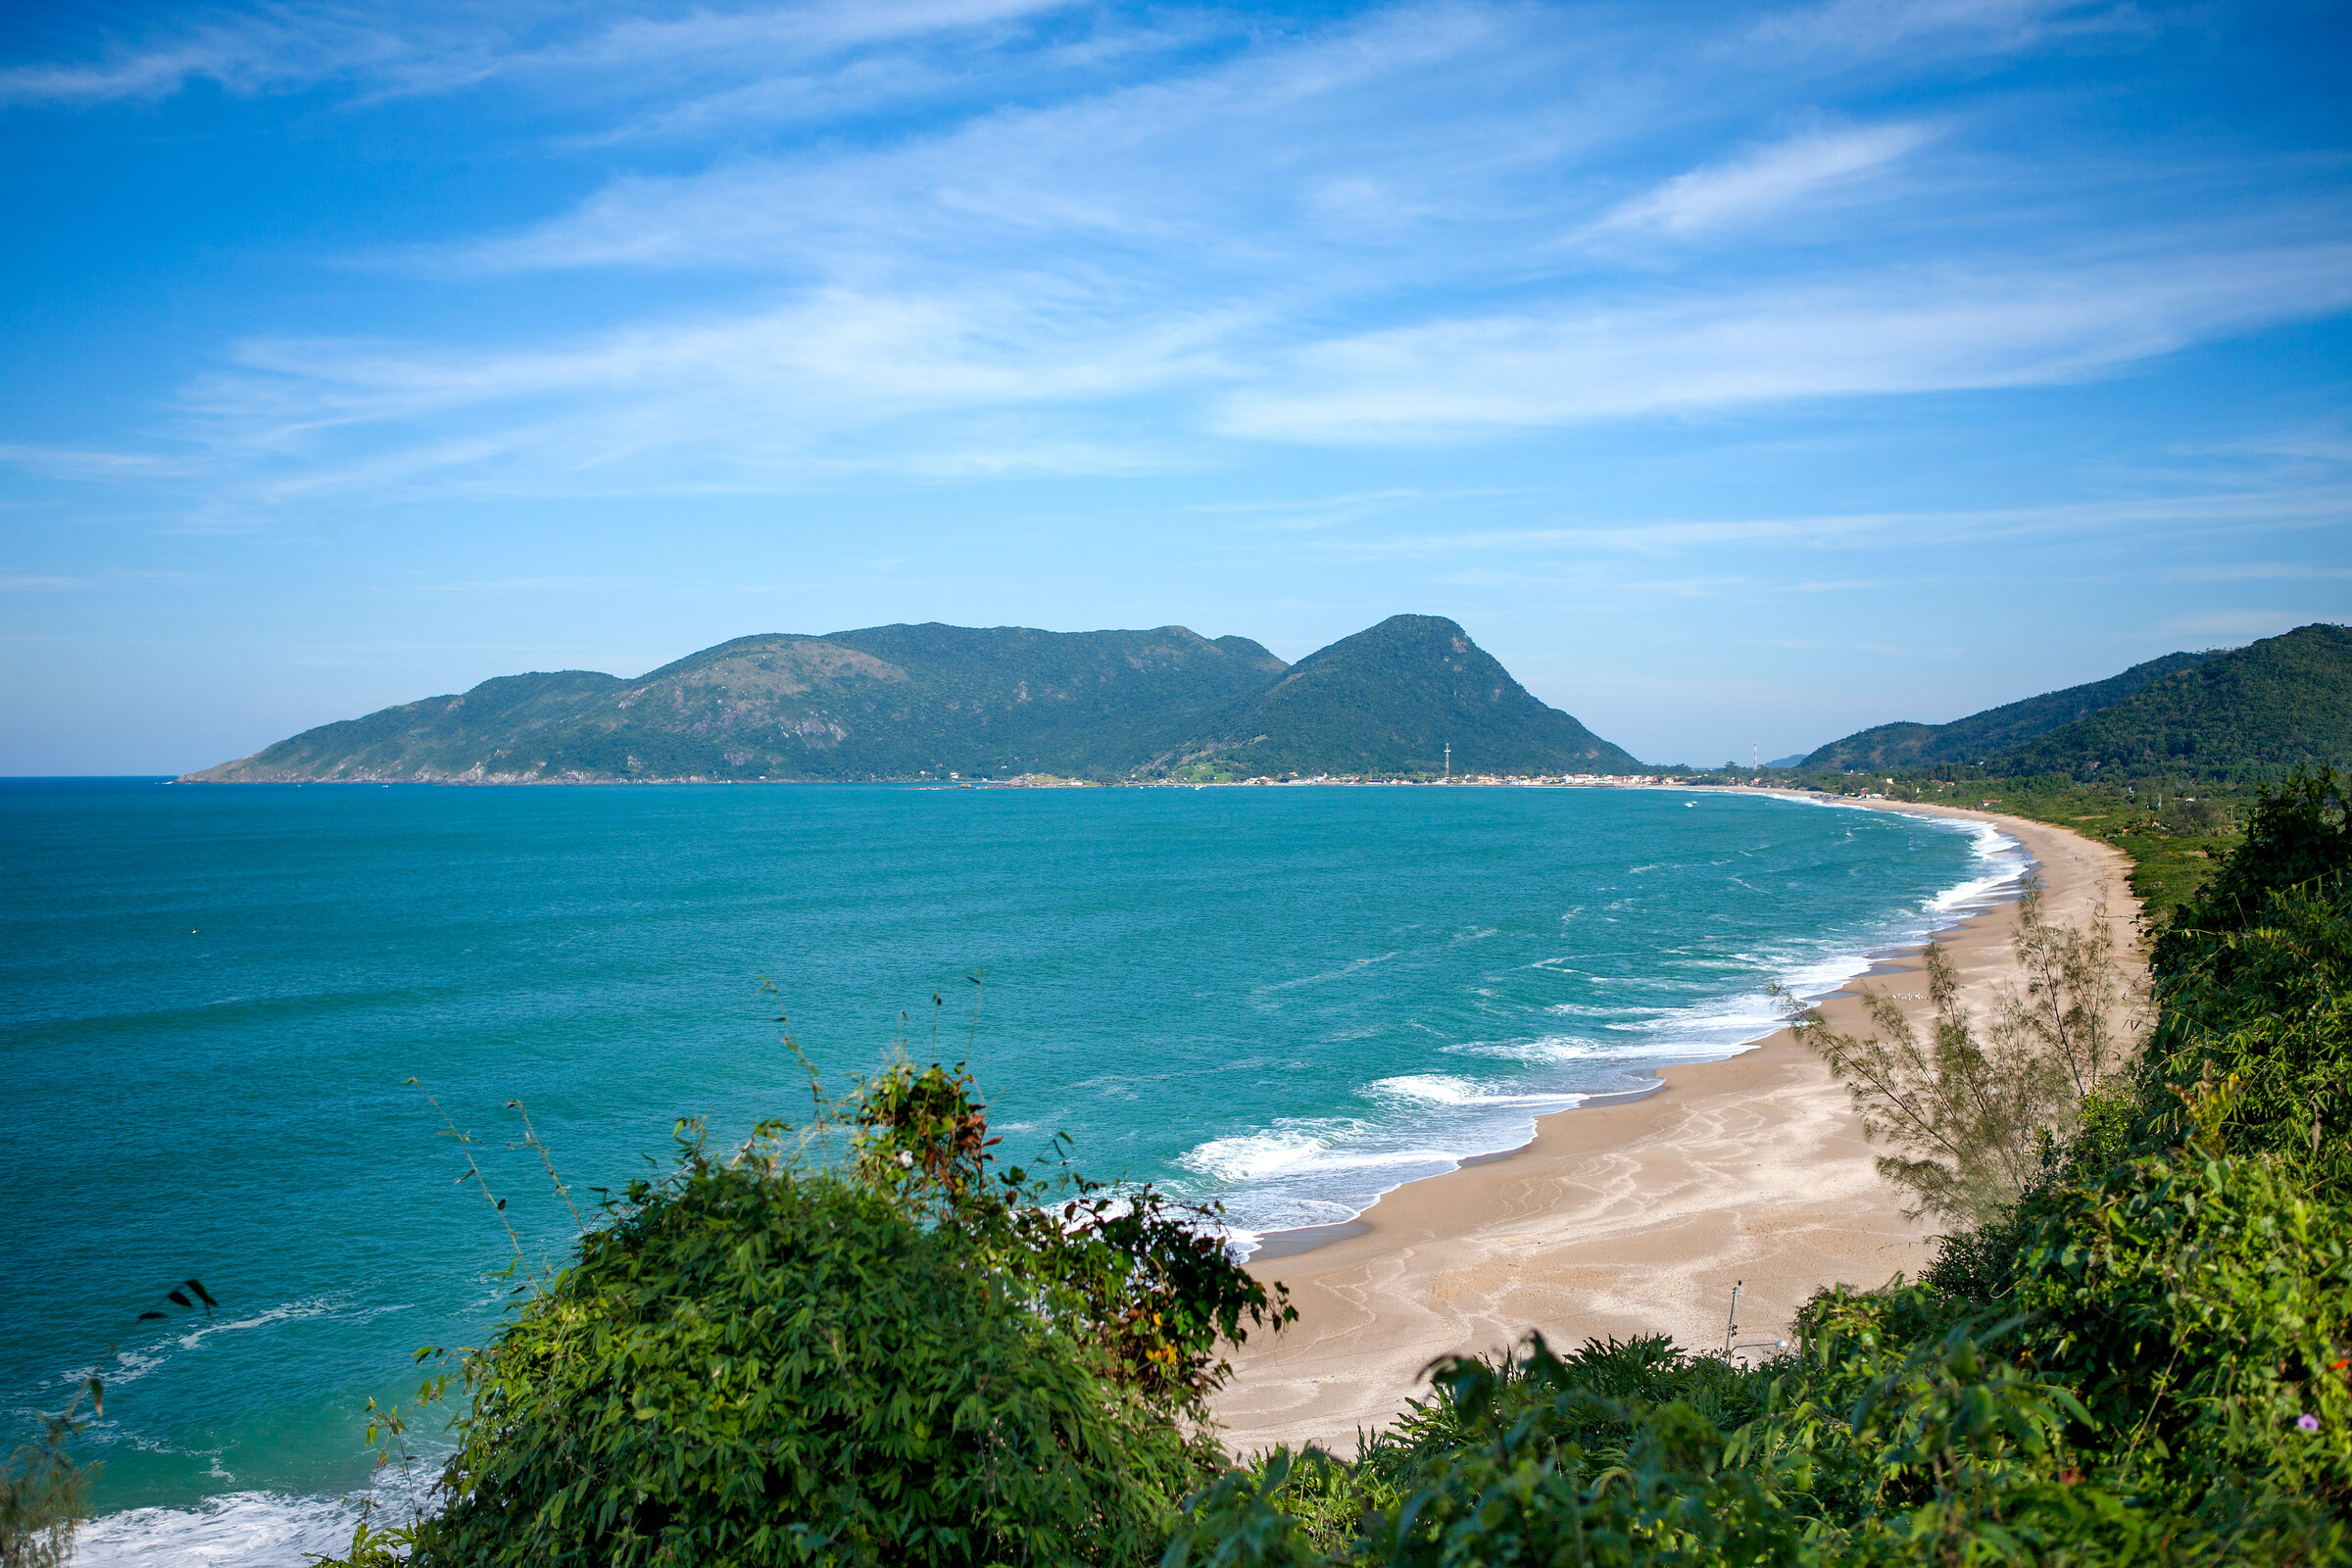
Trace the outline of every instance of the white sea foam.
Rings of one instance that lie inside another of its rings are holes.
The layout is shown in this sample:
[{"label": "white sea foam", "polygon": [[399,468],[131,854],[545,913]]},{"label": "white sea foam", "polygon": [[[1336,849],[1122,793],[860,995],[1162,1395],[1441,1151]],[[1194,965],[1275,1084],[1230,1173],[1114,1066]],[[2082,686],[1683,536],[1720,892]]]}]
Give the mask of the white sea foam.
[{"label": "white sea foam", "polygon": [[1379,1079],[1366,1086],[1366,1094],[1410,1102],[1453,1106],[1561,1105],[1579,1102],[1587,1097],[1581,1094],[1528,1093],[1518,1089],[1499,1087],[1456,1076],[1442,1074],[1410,1074]]},{"label": "white sea foam", "polygon": [[2022,843],[1990,823],[1965,823],[1972,838],[1972,851],[1983,868],[1979,875],[1938,894],[1927,901],[1928,911],[1940,914],[1952,914],[1974,909],[2013,895],[2033,866]]},{"label": "white sea foam", "polygon": [[1332,1139],[1327,1135],[1308,1132],[1295,1127],[1278,1127],[1273,1130],[1206,1141],[1179,1157],[1180,1165],[1220,1181],[1249,1181],[1293,1168],[1331,1147]]},{"label": "white sea foam", "polygon": [[1470,1041],[1443,1048],[1447,1054],[1474,1055],[1537,1065],[1570,1064],[1652,1058],[1657,1053],[1648,1039],[1609,1042],[1572,1034],[1555,1034],[1525,1041]]},{"label": "white sea foam", "polygon": [[[80,1529],[69,1568],[293,1568],[312,1555],[347,1552],[363,1507],[359,1495],[292,1495],[261,1490],[214,1495],[193,1509],[144,1507],[100,1516]],[[378,1525],[414,1519],[441,1466],[437,1460],[417,1463],[406,1473],[389,1472],[373,1494]]]},{"label": "white sea foam", "polygon": [[342,1499],[246,1492],[211,1497],[198,1509],[139,1508],[104,1516],[83,1527],[70,1562],[74,1568],[164,1568],[168,1565],[204,1565],[208,1568],[279,1568],[304,1561],[311,1554],[337,1554],[349,1549],[357,1509]]}]

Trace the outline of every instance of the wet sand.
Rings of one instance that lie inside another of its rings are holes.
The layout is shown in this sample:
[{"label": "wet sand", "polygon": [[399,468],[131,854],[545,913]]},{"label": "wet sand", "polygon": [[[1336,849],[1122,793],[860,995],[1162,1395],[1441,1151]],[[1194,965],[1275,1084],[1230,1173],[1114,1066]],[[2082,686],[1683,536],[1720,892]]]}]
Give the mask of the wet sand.
[{"label": "wet sand", "polygon": [[[1259,1277],[1286,1282],[1300,1317],[1279,1336],[1260,1337],[1235,1357],[1236,1375],[1215,1404],[1234,1451],[1312,1441],[1348,1455],[1358,1430],[1384,1425],[1426,1389],[1421,1373],[1440,1354],[1499,1349],[1533,1327],[1563,1347],[1595,1337],[1666,1332],[1690,1348],[1722,1348],[1734,1283],[1741,1283],[1737,1342],[1771,1341],[1785,1334],[1797,1306],[1823,1284],[1878,1285],[1928,1260],[1932,1227],[1903,1219],[1895,1192],[1880,1179],[1845,1092],[1813,1054],[1783,1030],[1730,1059],[1663,1069],[1658,1091],[1636,1101],[1579,1107],[1543,1118],[1529,1146],[1396,1189],[1353,1222],[1280,1239],[1250,1264]],[[2137,911],[2122,852],[2048,825],[1986,812],[1908,805],[1885,808],[1992,822],[2022,842],[2037,865],[2046,921],[2082,926],[2103,906],[2122,953],[2132,952]],[[2018,906],[2010,901],[1977,912],[1940,937],[1972,1001],[2016,972],[2010,943]],[[1856,983],[1896,996],[1917,1023],[1929,1015],[1919,949],[1888,957]],[[1850,1032],[1868,1021],[1850,988],[1822,1004],[1831,1025]]]}]

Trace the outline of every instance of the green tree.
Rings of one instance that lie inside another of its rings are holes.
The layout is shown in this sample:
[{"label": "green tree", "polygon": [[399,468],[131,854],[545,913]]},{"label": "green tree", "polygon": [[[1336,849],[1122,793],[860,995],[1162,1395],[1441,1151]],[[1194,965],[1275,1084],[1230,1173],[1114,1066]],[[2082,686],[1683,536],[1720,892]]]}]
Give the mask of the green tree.
[{"label": "green tree", "polygon": [[1231,1259],[1196,1210],[1145,1190],[1115,1194],[1071,1174],[1045,1181],[996,1166],[983,1108],[963,1072],[899,1060],[789,1144],[775,1123],[727,1157],[712,1157],[692,1125],[668,1179],[635,1184],[565,1267],[463,1366],[469,1394],[439,1514],[399,1532],[364,1531],[347,1562],[434,1564],[1139,1563],[1157,1552],[1182,1495],[1210,1473],[1219,1457],[1199,1418],[1223,1367],[1214,1348],[1289,1312]]}]

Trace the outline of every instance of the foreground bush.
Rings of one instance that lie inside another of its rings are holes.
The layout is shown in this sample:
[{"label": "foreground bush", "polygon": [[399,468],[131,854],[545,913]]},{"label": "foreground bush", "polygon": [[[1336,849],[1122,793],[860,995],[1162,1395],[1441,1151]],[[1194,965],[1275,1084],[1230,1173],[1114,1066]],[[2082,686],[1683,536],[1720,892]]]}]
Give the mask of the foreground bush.
[{"label": "foreground bush", "polygon": [[692,1141],[670,1179],[634,1185],[608,1224],[582,1239],[578,1256],[464,1365],[469,1396],[437,1516],[395,1531],[363,1528],[347,1562],[376,1564],[1123,1564],[1149,1561],[1166,1543],[1181,1496],[1212,1473],[1219,1455],[1201,1433],[1202,1402],[1224,1370],[1215,1348],[1285,1314],[1190,1211],[1146,1190],[1115,1197],[1073,1176],[1050,1185],[994,1165],[982,1110],[961,1074],[901,1062],[862,1087],[845,1113],[846,1158],[801,1158],[763,1138],[722,1161]]},{"label": "foreground bush", "polygon": [[464,1446],[449,1475],[457,1499],[419,1541],[426,1561],[526,1563],[769,1562],[888,1557],[908,1563],[1136,1561],[1163,1540],[1170,1498],[1192,1480],[1192,1456],[1165,1411],[1113,1390],[1083,1347],[1053,1331],[948,1228],[924,1229],[881,1196],[835,1178],[716,1165],[697,1157],[672,1184],[584,1243],[579,1261],[502,1334],[479,1373]]}]

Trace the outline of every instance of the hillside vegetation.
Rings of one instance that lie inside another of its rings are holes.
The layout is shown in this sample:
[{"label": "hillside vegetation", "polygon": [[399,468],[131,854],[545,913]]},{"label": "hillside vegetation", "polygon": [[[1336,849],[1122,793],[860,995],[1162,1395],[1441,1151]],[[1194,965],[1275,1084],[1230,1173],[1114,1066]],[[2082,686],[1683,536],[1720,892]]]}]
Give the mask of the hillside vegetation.
[{"label": "hillside vegetation", "polygon": [[734,639],[630,680],[585,670],[518,675],[309,730],[246,758],[187,776],[193,782],[444,781],[453,782],[995,778],[1041,773],[1105,779],[1170,774],[1219,777],[1270,772],[1439,771],[1450,738],[1461,769],[1639,772],[1636,760],[1532,697],[1449,619],[1399,615],[1290,666],[1247,637],[1202,638],[1183,627],[1060,634],[1030,629],[895,625],[812,637],[773,634]]},{"label": "hillside vegetation", "polygon": [[1241,773],[1321,772],[1424,774],[1444,769],[1449,745],[1454,773],[1639,773],[1642,764],[1570,716],[1540,703],[1449,619],[1399,614],[1304,658],[1266,690],[1208,721],[1202,738],[1172,760],[1180,763],[1214,757]]},{"label": "hillside vegetation", "polygon": [[2003,754],[1995,765],[2009,772],[2189,773],[2218,777],[2289,767],[2352,765],[2352,628],[2316,623],[2173,671],[2114,704]]},{"label": "hillside vegetation", "polygon": [[2214,656],[2202,653],[2175,653],[2134,666],[2113,677],[1997,707],[1940,725],[1899,721],[1867,729],[1823,747],[1791,764],[1803,769],[1836,768],[1909,770],[1944,763],[1984,760],[2108,707],[2165,677]]},{"label": "hillside vegetation", "polygon": [[1870,728],[1821,748],[1796,764],[1797,772],[1857,769],[1886,773],[1977,771],[1980,776],[2028,776],[2057,772],[2075,777],[2278,780],[2297,768],[2352,765],[2352,628],[2317,623],[2235,650],[2165,656],[2100,681],[1995,708],[1943,725],[1897,723]]}]

